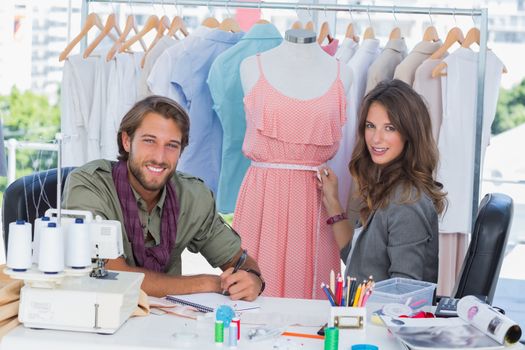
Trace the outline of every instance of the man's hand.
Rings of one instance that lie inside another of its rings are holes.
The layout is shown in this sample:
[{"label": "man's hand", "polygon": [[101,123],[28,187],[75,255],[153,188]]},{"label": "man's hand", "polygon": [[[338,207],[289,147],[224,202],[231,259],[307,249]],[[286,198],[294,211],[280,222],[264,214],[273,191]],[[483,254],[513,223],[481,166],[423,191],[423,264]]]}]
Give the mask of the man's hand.
[{"label": "man's hand", "polygon": [[205,274],[188,276],[173,276],[163,273],[153,271],[140,267],[129,266],[123,257],[115,259],[110,259],[106,265],[107,269],[144,273],[144,279],[141,288],[149,295],[159,297],[163,297],[169,294],[186,294],[208,292],[221,292],[221,280],[219,276],[215,275],[209,275]]},{"label": "man's hand", "polygon": [[262,287],[262,280],[254,274],[243,270],[239,270],[233,274],[233,267],[230,267],[223,272],[220,277],[221,281],[221,287],[224,291],[228,291],[232,300],[237,300],[241,299],[249,301],[252,301],[256,299],[260,292]]}]

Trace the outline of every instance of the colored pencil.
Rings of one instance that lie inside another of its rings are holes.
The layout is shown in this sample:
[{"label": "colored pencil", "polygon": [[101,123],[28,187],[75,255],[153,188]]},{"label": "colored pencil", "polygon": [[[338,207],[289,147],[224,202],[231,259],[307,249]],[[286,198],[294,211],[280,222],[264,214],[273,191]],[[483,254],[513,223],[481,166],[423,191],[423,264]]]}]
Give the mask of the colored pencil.
[{"label": "colored pencil", "polygon": [[335,274],[334,270],[331,270],[330,275],[329,287],[331,292],[335,294]]},{"label": "colored pencil", "polygon": [[335,298],[329,289],[328,286],[323,283],[321,283],[321,287],[325,294],[326,294],[327,298],[331,305],[332,306],[337,306],[337,304],[335,302]]},{"label": "colored pencil", "polygon": [[300,333],[290,332],[283,332],[282,335],[283,336],[298,337],[314,339],[324,339],[324,336],[317,335],[311,334]]},{"label": "colored pencil", "polygon": [[352,305],[353,307],[357,307],[358,305],[359,299],[362,291],[363,285],[364,284],[360,284],[357,288],[356,292]]}]

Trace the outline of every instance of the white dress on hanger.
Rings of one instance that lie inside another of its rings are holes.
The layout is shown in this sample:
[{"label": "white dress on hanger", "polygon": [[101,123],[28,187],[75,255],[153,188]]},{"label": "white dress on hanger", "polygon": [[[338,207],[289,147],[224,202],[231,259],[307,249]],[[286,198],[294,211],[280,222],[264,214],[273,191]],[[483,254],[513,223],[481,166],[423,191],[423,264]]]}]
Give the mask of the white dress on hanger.
[{"label": "white dress on hanger", "polygon": [[108,81],[108,97],[107,112],[101,123],[100,157],[106,159],[115,160],[118,154],[117,135],[121,120],[137,101],[137,86],[140,76],[140,62],[144,53],[120,53],[113,58],[114,63],[110,69]]},{"label": "white dress on hanger", "polygon": [[85,59],[80,55],[71,55],[64,63],[63,75],[61,87],[61,130],[65,137],[62,158],[62,166],[79,166],[84,164],[87,160],[87,129],[92,108],[93,96],[95,90],[94,83],[96,75],[98,57],[89,57]]},{"label": "white dress on hanger", "polygon": [[101,158],[101,148],[100,144],[101,140],[102,124],[106,116],[108,100],[108,88],[113,88],[113,85],[108,85],[108,81],[111,64],[111,62],[106,62],[105,55],[106,50],[100,50],[101,54],[92,53],[93,58],[98,57],[93,93],[93,101],[87,128],[87,134],[88,138],[87,142],[86,161],[89,161]]},{"label": "white dress on hanger", "polygon": [[339,192],[339,198],[343,206],[346,207],[351,188],[351,179],[348,167],[354,147],[356,136],[356,130],[358,117],[358,113],[365,90],[368,68],[379,54],[379,40],[375,39],[364,39],[354,55],[349,61],[347,65],[352,71],[352,84],[348,93],[347,114],[347,121],[342,130],[343,134],[338,151],[334,157],[327,162],[338,177],[339,184],[338,188]]},{"label": "white dress on hanger", "polygon": [[[444,184],[444,189],[447,193],[448,207],[440,225],[440,232],[471,232],[472,206],[473,197],[474,159],[476,127],[477,62],[478,53],[468,48],[460,48],[443,60],[447,65],[447,75],[442,77],[443,117],[438,144],[440,155],[440,165],[438,171],[438,181]],[[495,115],[500,86],[503,64],[492,51],[487,51],[486,61],[483,123],[481,149],[481,165],[479,169],[483,169],[483,162],[485,150],[489,143],[491,128]]]}]

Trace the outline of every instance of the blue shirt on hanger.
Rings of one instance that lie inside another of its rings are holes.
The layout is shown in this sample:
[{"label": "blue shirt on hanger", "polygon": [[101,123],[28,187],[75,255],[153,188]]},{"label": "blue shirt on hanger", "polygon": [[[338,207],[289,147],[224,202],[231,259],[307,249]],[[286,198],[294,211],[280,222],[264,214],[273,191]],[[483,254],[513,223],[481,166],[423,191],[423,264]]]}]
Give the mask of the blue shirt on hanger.
[{"label": "blue shirt on hanger", "polygon": [[223,132],[221,169],[218,183],[217,202],[218,211],[225,213],[230,213],[234,211],[239,188],[250,162],[242,153],[242,148],[246,127],[245,113],[243,101],[244,95],[241,83],[239,68],[241,63],[245,58],[278,46],[282,41],[282,36],[273,24],[255,24],[238,43],[221,54],[217,57],[211,67],[208,78],[208,85],[214,102],[213,107],[221,123]]},{"label": "blue shirt on hanger", "polygon": [[183,152],[179,161],[177,169],[181,171],[201,178],[213,192],[217,193],[218,180],[221,167],[222,141],[222,127],[214,110],[210,91],[206,82],[211,65],[217,56],[238,42],[243,36],[244,32],[234,33],[218,30],[214,30],[208,34],[198,43],[194,45],[191,51],[186,51],[180,58],[178,63],[173,69],[171,82],[182,98],[181,104],[186,108],[189,114],[191,126],[189,136],[189,143]]}]

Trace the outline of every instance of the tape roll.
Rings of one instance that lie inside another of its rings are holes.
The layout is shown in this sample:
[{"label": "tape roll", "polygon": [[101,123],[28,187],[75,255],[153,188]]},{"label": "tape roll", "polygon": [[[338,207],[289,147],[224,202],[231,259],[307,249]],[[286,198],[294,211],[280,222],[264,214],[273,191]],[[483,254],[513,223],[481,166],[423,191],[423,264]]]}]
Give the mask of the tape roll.
[{"label": "tape roll", "polygon": [[390,304],[385,304],[382,309],[383,314],[393,317],[398,317],[402,315],[411,315],[413,311],[412,310],[408,305],[401,304],[395,303],[388,303]]},{"label": "tape roll", "polygon": [[376,345],[368,344],[356,344],[351,346],[351,350],[377,350],[379,349]]}]

